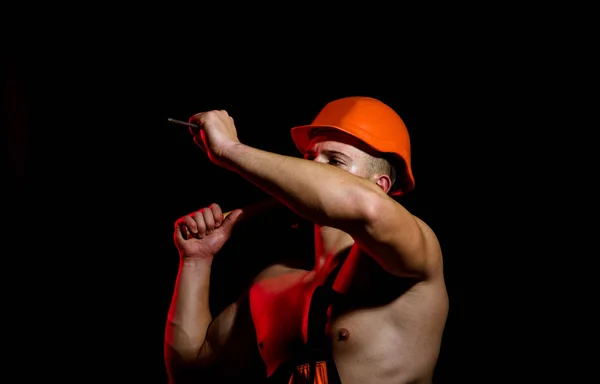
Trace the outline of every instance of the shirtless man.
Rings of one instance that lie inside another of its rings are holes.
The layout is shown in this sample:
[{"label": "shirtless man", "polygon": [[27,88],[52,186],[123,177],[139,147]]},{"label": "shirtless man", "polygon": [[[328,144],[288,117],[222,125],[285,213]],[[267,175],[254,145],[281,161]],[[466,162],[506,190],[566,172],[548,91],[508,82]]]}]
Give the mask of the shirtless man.
[{"label": "shirtless man", "polygon": [[313,270],[299,270],[281,264],[268,267],[255,278],[247,294],[213,317],[208,306],[210,272],[213,258],[229,237],[233,227],[246,213],[239,208],[225,217],[217,203],[176,220],[174,237],[180,256],[180,267],[165,332],[165,360],[171,383],[237,382],[310,383],[431,383],[449,310],[440,245],[432,229],[404,208],[394,197],[408,192],[415,186],[410,164],[410,147],[407,129],[397,113],[380,101],[365,97],[349,97],[332,101],[323,108],[311,125],[292,128],[291,135],[305,159],[285,156],[250,147],[239,141],[233,119],[223,110],[198,113],[189,119],[201,129],[190,129],[198,146],[204,150],[213,163],[237,173],[272,196],[297,214],[315,224],[315,262]]}]

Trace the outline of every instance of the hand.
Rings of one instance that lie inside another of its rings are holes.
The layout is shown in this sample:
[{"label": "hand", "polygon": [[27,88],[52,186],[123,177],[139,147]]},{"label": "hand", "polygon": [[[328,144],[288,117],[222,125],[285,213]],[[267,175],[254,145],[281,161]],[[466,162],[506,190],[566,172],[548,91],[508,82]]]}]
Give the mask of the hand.
[{"label": "hand", "polygon": [[193,140],[198,146],[208,154],[210,160],[214,163],[223,167],[228,167],[224,156],[224,152],[233,145],[239,144],[236,128],[232,116],[231,118],[225,110],[214,110],[212,111],[198,113],[189,118],[189,122],[197,124],[199,128],[190,127],[190,133],[194,136]]},{"label": "hand", "polygon": [[225,219],[219,205],[215,203],[190,214],[182,217],[175,222],[174,240],[178,250],[182,259],[207,259],[211,260],[229,238],[233,227],[240,217],[242,213],[241,209],[233,210]]}]

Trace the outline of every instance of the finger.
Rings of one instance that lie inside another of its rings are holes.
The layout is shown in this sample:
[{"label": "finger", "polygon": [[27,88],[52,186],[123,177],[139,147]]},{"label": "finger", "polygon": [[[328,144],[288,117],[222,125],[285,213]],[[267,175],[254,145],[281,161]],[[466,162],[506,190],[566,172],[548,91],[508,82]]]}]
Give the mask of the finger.
[{"label": "finger", "polygon": [[193,218],[188,215],[183,217],[176,221],[175,226],[176,233],[180,239],[186,240],[193,236],[198,232],[196,223]]},{"label": "finger", "polygon": [[194,237],[194,236],[186,225],[178,225],[175,231],[175,236],[178,241],[184,241]]},{"label": "finger", "polygon": [[196,237],[202,238],[205,236],[206,228],[203,211],[205,209],[200,209],[192,214],[192,216],[196,224],[197,228],[197,232]]},{"label": "finger", "polygon": [[190,127],[188,128],[191,135],[195,136],[199,135],[200,129],[199,127]]},{"label": "finger", "polygon": [[187,231],[185,230],[185,226],[183,226],[180,220],[175,221],[174,230],[174,236],[177,241],[180,242],[187,239]]},{"label": "finger", "polygon": [[209,207],[212,211],[213,215],[215,224],[214,223],[216,229],[217,228],[222,224],[224,218],[223,215],[221,207],[216,203],[214,203]]},{"label": "finger", "polygon": [[236,222],[237,222],[242,219],[243,219],[243,210],[241,209],[236,209],[228,213],[222,224],[222,227],[226,234],[231,234],[231,232]]},{"label": "finger", "polygon": [[189,127],[189,130],[191,134],[195,136],[198,135],[200,130],[202,126],[202,113],[199,113],[192,116],[188,119],[188,123],[194,124],[198,126],[196,127]]},{"label": "finger", "polygon": [[211,208],[204,208],[202,211],[203,216],[206,229],[205,231],[206,235],[209,235],[214,231],[215,227],[215,220],[213,216],[213,213]]}]

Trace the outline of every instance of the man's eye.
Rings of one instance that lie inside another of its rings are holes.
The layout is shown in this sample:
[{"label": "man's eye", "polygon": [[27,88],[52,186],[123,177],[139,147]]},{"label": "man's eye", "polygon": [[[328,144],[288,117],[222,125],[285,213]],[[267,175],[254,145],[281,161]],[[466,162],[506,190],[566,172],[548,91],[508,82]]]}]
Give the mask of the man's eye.
[{"label": "man's eye", "polygon": [[341,161],[337,159],[333,158],[329,160],[329,164],[334,165],[342,165],[345,164]]}]

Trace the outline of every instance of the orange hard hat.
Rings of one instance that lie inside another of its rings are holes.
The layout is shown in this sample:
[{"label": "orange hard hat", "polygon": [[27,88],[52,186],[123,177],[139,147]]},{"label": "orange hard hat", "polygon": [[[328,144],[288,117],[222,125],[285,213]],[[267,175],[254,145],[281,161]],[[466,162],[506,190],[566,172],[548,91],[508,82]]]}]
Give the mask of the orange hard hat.
[{"label": "orange hard hat", "polygon": [[299,151],[304,154],[310,144],[312,131],[317,128],[330,128],[339,130],[349,134],[359,139],[377,151],[382,153],[395,167],[397,174],[397,180],[389,194],[393,196],[405,194],[414,188],[414,179],[411,167],[411,156],[409,135],[406,127],[402,119],[391,107],[376,99],[368,97],[346,97],[329,102],[319,113],[311,124],[292,128],[291,133],[292,138]]}]

